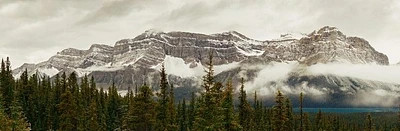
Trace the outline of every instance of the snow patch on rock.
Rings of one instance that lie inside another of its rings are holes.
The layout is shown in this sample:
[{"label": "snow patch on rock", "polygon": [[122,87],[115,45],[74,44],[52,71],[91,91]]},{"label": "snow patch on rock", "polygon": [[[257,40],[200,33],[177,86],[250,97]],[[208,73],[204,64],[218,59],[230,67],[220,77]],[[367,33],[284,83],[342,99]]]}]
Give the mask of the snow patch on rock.
[{"label": "snow patch on rock", "polygon": [[[150,68],[152,68],[158,70],[162,69],[161,68],[161,64],[164,64],[165,69],[167,74],[169,74],[177,76],[184,78],[195,77],[201,77],[205,75],[206,73],[205,74],[206,67],[201,64],[200,62],[195,62],[196,66],[192,68],[190,67],[191,63],[185,63],[185,61],[181,58],[168,55],[166,55],[163,63],[157,65]],[[218,74],[222,72],[227,71],[231,69],[236,68],[240,66],[239,62],[232,62],[232,63],[215,66],[214,67],[214,74]]]},{"label": "snow patch on rock", "polygon": [[50,77],[51,77],[57,74],[58,72],[59,74],[59,70],[53,67],[49,68],[40,68],[36,71],[38,71],[45,74]]}]

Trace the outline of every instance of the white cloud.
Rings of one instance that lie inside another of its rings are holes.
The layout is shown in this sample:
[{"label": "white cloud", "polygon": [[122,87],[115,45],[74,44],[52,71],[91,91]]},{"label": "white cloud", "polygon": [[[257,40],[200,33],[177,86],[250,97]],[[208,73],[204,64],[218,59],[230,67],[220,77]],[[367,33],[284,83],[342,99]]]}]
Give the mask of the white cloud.
[{"label": "white cloud", "polygon": [[385,66],[373,64],[361,64],[357,65],[349,64],[316,64],[318,65],[313,65],[311,66],[307,69],[308,73],[316,75],[325,74],[330,74],[347,77],[351,77],[363,79],[390,83],[400,84],[400,66],[397,65]]},{"label": "white cloud", "polygon": [[[330,63],[332,64],[318,64],[310,66],[302,66],[294,62],[286,64],[284,63],[279,63],[268,65],[257,65],[241,68],[245,70],[254,69],[262,69],[257,74],[254,79],[245,83],[245,90],[250,94],[256,91],[262,96],[273,97],[278,90],[282,91],[285,95],[296,96],[302,92],[313,100],[322,102],[326,101],[328,94],[336,92],[340,90],[347,94],[346,101],[353,106],[372,106],[385,107],[394,106],[398,100],[400,90],[398,87],[388,84],[388,88],[376,87],[376,84],[370,83],[370,81],[396,84],[400,84],[399,77],[400,79],[400,65],[395,65],[385,66],[373,64],[367,64],[361,65]],[[287,80],[293,71],[302,75],[309,76],[331,75],[346,78],[353,78],[365,80],[371,80],[369,81],[364,81],[364,84],[371,84],[372,88],[361,88],[354,92],[352,88],[344,86],[339,89],[334,89],[326,87],[317,87],[311,86],[306,82],[302,83],[293,87],[287,85]]]},{"label": "white cloud", "polygon": [[393,92],[389,92],[384,90],[378,89],[379,90],[369,91],[361,91],[356,94],[354,99],[350,99],[348,100],[351,105],[356,106],[366,106],[385,107],[391,107],[399,105],[397,103],[399,95]]}]

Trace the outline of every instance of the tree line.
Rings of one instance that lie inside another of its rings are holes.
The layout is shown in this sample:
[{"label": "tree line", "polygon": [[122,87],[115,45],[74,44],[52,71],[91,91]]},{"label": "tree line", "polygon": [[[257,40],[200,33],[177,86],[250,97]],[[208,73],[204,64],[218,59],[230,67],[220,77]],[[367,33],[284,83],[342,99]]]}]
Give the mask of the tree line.
[{"label": "tree line", "polygon": [[[203,78],[202,92],[192,92],[192,97],[188,100],[175,100],[174,85],[168,82],[164,65],[160,71],[159,91],[155,92],[146,84],[131,90],[124,96],[118,95],[117,88],[113,83],[106,91],[101,88],[97,88],[93,77],[84,76],[79,82],[76,74],[72,73],[68,76],[64,73],[56,75],[53,81],[48,77],[40,78],[34,74],[29,77],[27,69],[17,79],[13,78],[9,58],[2,60],[0,75],[0,131],[47,130],[74,131],[112,131],[116,130],[135,131],[309,131],[313,130],[317,131],[330,130],[336,131],[345,130],[357,131],[362,130],[399,130],[400,116],[396,125],[375,125],[372,117],[369,113],[362,124],[344,120],[339,117],[325,114],[320,111],[311,118],[309,114],[302,111],[303,93],[299,95],[300,104],[294,107],[300,107],[300,113],[294,113],[291,100],[278,90],[275,97],[275,105],[271,107],[263,106],[264,102],[257,97],[256,91],[250,103],[245,90],[243,77],[241,81],[241,85],[236,95],[231,80],[225,83],[215,81],[214,76],[212,54],[208,58],[206,74]],[[239,104],[233,104],[236,96]]]}]

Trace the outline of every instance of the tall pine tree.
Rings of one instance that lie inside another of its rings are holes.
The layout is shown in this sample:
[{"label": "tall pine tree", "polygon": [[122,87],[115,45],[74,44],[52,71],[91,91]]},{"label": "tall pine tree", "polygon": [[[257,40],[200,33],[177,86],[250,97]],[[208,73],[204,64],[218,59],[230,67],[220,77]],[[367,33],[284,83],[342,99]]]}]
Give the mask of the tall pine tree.
[{"label": "tall pine tree", "polygon": [[58,109],[61,115],[60,116],[60,125],[59,130],[63,130],[67,131],[78,130],[77,124],[78,120],[77,114],[77,108],[72,94],[68,89],[66,92],[62,94],[61,98],[61,102],[58,107]]},{"label": "tall pine tree", "polygon": [[163,64],[161,69],[160,72],[160,92],[157,93],[158,101],[156,106],[156,110],[157,112],[155,129],[158,130],[163,131],[168,128],[169,122],[168,117],[169,119],[168,112],[168,104],[170,100],[169,95],[169,86],[165,69],[164,64]]},{"label": "tall pine tree", "polygon": [[243,128],[243,130],[250,130],[251,124],[251,114],[252,110],[250,106],[250,105],[247,100],[246,91],[244,89],[244,80],[242,77],[241,81],[241,85],[239,95],[239,122],[240,124]]},{"label": "tall pine tree", "polygon": [[241,129],[241,127],[237,121],[236,121],[234,109],[233,100],[233,89],[231,80],[229,80],[226,85],[226,87],[223,93],[222,107],[223,109],[223,122],[224,130],[229,131],[236,131]]},{"label": "tall pine tree", "polygon": [[147,85],[143,85],[145,86],[140,87],[138,94],[135,96],[132,105],[133,108],[130,109],[128,114],[133,117],[129,117],[132,119],[127,120],[132,124],[128,126],[128,129],[133,130],[149,131],[154,130],[155,118],[156,118],[155,109],[155,103],[153,99],[152,98],[153,95],[151,90]]},{"label": "tall pine tree", "polygon": [[274,112],[273,129],[276,131],[284,131],[289,130],[287,126],[286,127],[286,122],[288,122],[288,119],[286,113],[287,110],[284,101],[285,103],[285,98],[279,89],[275,98],[275,102],[276,102],[275,106],[273,107]]}]

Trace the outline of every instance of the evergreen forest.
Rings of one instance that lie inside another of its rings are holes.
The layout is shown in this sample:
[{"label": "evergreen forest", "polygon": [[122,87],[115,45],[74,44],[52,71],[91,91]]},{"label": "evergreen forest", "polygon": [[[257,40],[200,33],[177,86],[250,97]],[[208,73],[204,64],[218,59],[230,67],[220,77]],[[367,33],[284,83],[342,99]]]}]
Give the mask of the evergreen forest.
[{"label": "evergreen forest", "polygon": [[[192,98],[179,100],[175,99],[173,83],[168,82],[167,76],[164,66],[160,71],[159,89],[156,93],[146,84],[136,87],[123,96],[119,95],[115,83],[105,90],[97,87],[94,78],[86,76],[79,79],[75,73],[57,75],[52,78],[44,77],[40,78],[34,74],[29,77],[27,69],[19,78],[13,78],[11,66],[9,58],[2,60],[0,75],[0,131],[23,131],[27,130],[40,131],[52,130],[69,131],[187,131],[363,131],[379,130],[383,131],[400,130],[400,116],[397,112],[389,113],[360,113],[344,114],[324,113],[320,111],[316,113],[306,113],[302,111],[305,94],[300,93],[297,99],[290,99],[278,90],[275,94],[275,98],[267,101],[274,101],[275,105],[269,107],[262,104],[266,101],[257,97],[257,92],[246,92],[243,78],[239,90],[232,86],[232,81],[222,83],[215,80],[211,54],[203,78],[200,92],[192,92]],[[292,105],[290,101],[299,101],[300,105]],[[293,108],[300,108],[300,112],[293,112]]]}]

